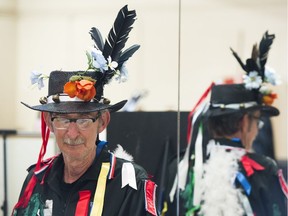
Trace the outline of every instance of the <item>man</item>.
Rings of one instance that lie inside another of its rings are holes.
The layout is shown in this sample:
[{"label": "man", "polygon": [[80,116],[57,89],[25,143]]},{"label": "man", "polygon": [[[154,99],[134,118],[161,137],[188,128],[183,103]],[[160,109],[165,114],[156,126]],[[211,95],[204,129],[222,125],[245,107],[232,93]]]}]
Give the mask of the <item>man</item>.
[{"label": "man", "polygon": [[[263,155],[251,153],[252,144],[259,130],[263,125],[261,118],[279,115],[279,110],[271,105],[276,95],[268,88],[268,84],[276,84],[276,74],[265,66],[267,59],[268,52],[275,36],[266,32],[258,46],[253,47],[251,59],[247,59],[246,64],[242,63],[238,55],[233,51],[234,55],[246,73],[243,78],[244,84],[220,84],[211,86],[211,96],[209,105],[198,109],[193,116],[192,142],[190,146],[190,168],[189,177],[184,194],[187,215],[226,216],[271,216],[286,215],[287,210],[286,205],[288,189],[281,172],[273,160]],[[209,135],[202,134],[208,129]],[[209,142],[204,142],[207,138],[211,138]]]},{"label": "man", "polygon": [[[42,112],[42,134],[43,142],[37,164],[29,168],[29,173],[23,185],[19,200],[14,208],[13,215],[23,215],[32,216],[37,215],[46,216],[51,215],[56,216],[61,215],[94,216],[127,216],[158,215],[155,205],[155,197],[156,185],[148,178],[145,170],[131,161],[131,156],[119,149],[113,153],[107,151],[106,142],[99,140],[98,135],[108,126],[110,119],[110,113],[117,111],[125,105],[126,101],[122,101],[113,105],[109,105],[109,100],[103,97],[104,86],[114,77],[120,79],[126,71],[124,64],[140,46],[135,45],[122,52],[136,16],[135,11],[128,11],[127,5],[120,10],[106,42],[103,44],[101,35],[96,28],[92,28],[90,34],[95,42],[95,46],[91,54],[87,53],[89,62],[88,71],[69,72],[59,71],[54,71],[50,73],[48,96],[40,99],[41,105],[32,106],[22,103],[28,107]],[[61,152],[60,154],[47,160],[43,160],[49,136],[49,131],[53,131],[58,146]],[[38,82],[41,82],[42,76],[38,74]]]}]

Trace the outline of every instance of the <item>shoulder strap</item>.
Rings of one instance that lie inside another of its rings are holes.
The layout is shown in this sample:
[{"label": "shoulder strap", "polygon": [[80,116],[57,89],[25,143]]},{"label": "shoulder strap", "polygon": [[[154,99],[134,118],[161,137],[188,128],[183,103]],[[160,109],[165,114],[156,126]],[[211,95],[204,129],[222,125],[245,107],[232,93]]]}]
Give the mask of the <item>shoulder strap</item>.
[{"label": "shoulder strap", "polygon": [[104,141],[100,141],[97,145],[96,152],[96,156],[98,156],[102,150],[103,148],[108,142]]}]

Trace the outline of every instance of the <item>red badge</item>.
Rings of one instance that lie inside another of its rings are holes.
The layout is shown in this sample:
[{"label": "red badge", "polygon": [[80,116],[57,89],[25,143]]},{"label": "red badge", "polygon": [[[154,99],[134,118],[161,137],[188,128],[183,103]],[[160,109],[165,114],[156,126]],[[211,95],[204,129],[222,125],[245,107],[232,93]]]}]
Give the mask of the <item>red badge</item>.
[{"label": "red badge", "polygon": [[155,202],[156,198],[155,200],[156,189],[157,185],[153,182],[149,180],[146,180],[145,183],[145,189],[144,187],[145,193],[145,205],[146,211],[147,211],[152,214],[152,215],[157,216],[156,206]]},{"label": "red badge", "polygon": [[287,199],[288,197],[288,187],[286,182],[284,178],[282,170],[280,170],[282,169],[278,170],[278,176],[281,188],[283,192]]}]

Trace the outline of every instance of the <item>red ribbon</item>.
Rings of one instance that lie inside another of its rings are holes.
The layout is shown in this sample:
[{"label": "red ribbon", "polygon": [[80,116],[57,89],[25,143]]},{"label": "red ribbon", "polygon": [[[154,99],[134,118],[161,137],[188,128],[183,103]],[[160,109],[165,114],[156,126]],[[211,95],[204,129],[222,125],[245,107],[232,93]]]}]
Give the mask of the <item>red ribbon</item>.
[{"label": "red ribbon", "polygon": [[84,190],[86,191],[79,191],[79,198],[76,208],[75,215],[78,216],[87,216],[89,212],[89,206],[91,194],[92,193],[88,190]]},{"label": "red ribbon", "polygon": [[28,204],[34,188],[36,184],[37,180],[37,177],[34,175],[33,175],[26,187],[24,192],[23,195],[22,195],[17,203],[14,208],[12,214],[13,215],[14,210],[20,207],[27,207]]},{"label": "red ribbon", "polygon": [[[38,159],[34,172],[40,170],[43,162],[43,158],[46,152],[46,150],[49,138],[50,132],[49,128],[48,128],[44,119],[44,114],[42,111],[41,116],[41,126],[42,140],[42,144],[41,149],[39,153]],[[27,207],[31,197],[34,189],[38,180],[35,174],[33,174],[32,178],[31,178],[26,187],[22,195],[19,200],[16,204],[13,210],[12,215],[16,208],[22,207],[25,208]]]},{"label": "red ribbon", "polygon": [[253,175],[255,169],[256,170],[264,170],[265,168],[261,165],[247,156],[248,155],[244,155],[241,159],[242,164],[246,172],[248,177],[252,175]]},{"label": "red ribbon", "polygon": [[211,90],[211,88],[215,85],[213,81],[198,101],[190,113],[189,112],[188,118],[187,135],[187,143],[190,143],[190,139],[192,134],[191,135],[192,120],[193,119],[191,119],[194,114],[195,111],[202,102],[204,101]]},{"label": "red ribbon", "polygon": [[43,162],[43,158],[46,152],[46,150],[49,138],[50,132],[49,128],[48,128],[44,119],[44,114],[42,111],[41,116],[41,128],[42,140],[42,144],[41,149],[39,153],[38,160],[36,166],[35,171],[38,171],[41,167],[41,163]]}]

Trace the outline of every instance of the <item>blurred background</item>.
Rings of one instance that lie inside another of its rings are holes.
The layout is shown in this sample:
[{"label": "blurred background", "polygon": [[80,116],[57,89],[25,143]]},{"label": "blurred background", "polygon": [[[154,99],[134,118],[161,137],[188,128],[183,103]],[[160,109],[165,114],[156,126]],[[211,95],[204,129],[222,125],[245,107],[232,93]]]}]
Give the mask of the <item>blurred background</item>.
[{"label": "blurred background", "polygon": [[[0,0],[0,53],[1,95],[0,130],[9,129],[17,130],[18,135],[8,136],[6,141],[7,147],[4,152],[4,139],[2,135],[0,142],[0,176],[4,176],[4,153],[6,151],[9,214],[17,199],[29,165],[36,162],[41,143],[39,113],[28,109],[19,103],[22,101],[34,106],[39,103],[39,97],[47,95],[47,86],[40,91],[36,88],[31,88],[30,79],[30,72],[35,70],[48,75],[52,70],[85,70],[87,66],[86,52],[94,44],[88,33],[91,27],[97,27],[101,32],[103,37],[106,37],[120,8],[126,4],[130,10],[135,9],[138,15],[126,47],[136,43],[142,46],[127,64],[129,74],[128,81],[120,84],[113,82],[105,87],[105,96],[115,103],[121,100],[130,98],[140,92],[145,92],[145,97],[141,98],[134,109],[136,111],[154,112],[177,111],[189,112],[212,81],[231,80],[240,81],[244,72],[230,52],[231,46],[244,61],[250,57],[253,44],[258,43],[266,30],[277,35],[269,54],[267,65],[275,69],[282,77],[282,85],[273,88],[278,95],[274,105],[279,108],[281,115],[272,119],[273,141],[276,160],[286,161],[287,157],[287,43],[287,0],[182,0],[179,11],[179,1],[173,0],[109,0],[105,1],[95,0],[49,0]],[[0,178],[0,206],[4,200],[4,178]],[[56,150],[52,137],[47,156],[54,154]]]}]

